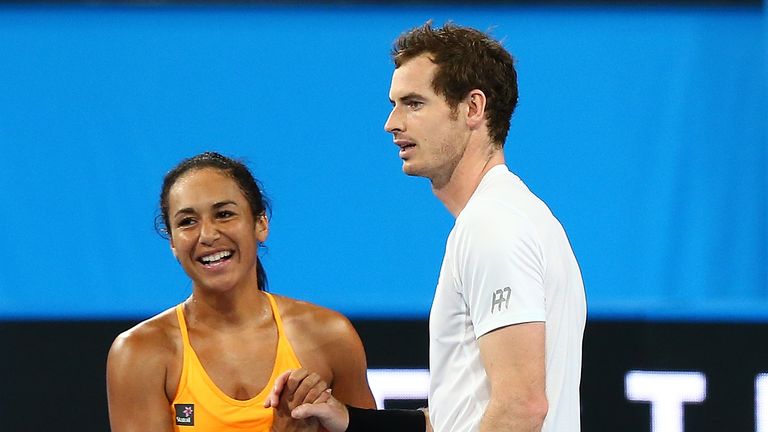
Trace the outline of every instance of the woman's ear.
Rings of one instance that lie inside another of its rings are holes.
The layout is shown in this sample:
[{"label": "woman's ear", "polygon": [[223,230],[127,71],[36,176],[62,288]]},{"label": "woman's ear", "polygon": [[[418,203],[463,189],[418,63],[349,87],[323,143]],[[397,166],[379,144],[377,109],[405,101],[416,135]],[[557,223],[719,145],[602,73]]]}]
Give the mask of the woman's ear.
[{"label": "woman's ear", "polygon": [[175,258],[178,260],[178,256],[175,248],[174,243],[172,238],[170,238],[169,241],[169,245],[172,252]]},{"label": "woman's ear", "polygon": [[256,237],[259,243],[265,242],[268,236],[269,232],[269,222],[266,214],[262,214],[257,218],[255,225],[255,231]]}]

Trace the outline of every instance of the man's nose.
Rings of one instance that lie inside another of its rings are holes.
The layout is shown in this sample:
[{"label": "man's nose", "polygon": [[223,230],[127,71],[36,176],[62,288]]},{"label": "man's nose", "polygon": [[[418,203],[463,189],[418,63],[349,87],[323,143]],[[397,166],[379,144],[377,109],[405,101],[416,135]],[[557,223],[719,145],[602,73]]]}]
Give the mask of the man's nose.
[{"label": "man's nose", "polygon": [[385,123],[384,128],[387,132],[392,133],[400,132],[404,131],[404,128],[401,111],[395,107],[394,107],[390,113]]}]

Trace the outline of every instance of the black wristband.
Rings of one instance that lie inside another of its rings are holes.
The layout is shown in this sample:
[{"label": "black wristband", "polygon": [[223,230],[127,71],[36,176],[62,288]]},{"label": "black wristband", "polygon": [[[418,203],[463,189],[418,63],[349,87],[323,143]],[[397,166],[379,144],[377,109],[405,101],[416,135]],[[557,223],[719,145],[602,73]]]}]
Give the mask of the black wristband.
[{"label": "black wristband", "polygon": [[394,431],[403,432],[426,432],[426,421],[424,413],[418,410],[407,410],[395,409],[383,410],[355,408],[347,405],[347,409],[349,414],[349,421],[346,432],[390,432]]}]

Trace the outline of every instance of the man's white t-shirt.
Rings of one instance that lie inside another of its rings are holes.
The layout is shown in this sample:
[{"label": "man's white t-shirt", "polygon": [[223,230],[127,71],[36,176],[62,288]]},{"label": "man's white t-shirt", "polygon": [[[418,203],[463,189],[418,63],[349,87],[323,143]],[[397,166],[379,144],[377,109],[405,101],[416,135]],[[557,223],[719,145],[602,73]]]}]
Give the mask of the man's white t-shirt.
[{"label": "man's white t-shirt", "polygon": [[586,303],[581,273],[563,228],[544,203],[537,197],[503,164],[489,170],[457,219],[447,241],[446,250],[430,315],[430,381],[429,404],[431,422],[436,432],[476,432],[490,397],[489,382],[480,357],[477,339],[494,329],[526,322],[545,322],[546,395],[548,400],[548,411],[542,431],[547,432],[580,432],[580,408],[579,389],[581,369],[582,341],[586,315]]}]

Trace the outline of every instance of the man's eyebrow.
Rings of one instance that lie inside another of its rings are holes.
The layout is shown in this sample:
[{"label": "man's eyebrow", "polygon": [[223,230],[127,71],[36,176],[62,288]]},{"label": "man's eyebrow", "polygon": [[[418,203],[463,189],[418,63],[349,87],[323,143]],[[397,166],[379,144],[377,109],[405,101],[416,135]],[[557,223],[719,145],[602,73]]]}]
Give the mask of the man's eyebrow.
[{"label": "man's eyebrow", "polygon": [[[413,92],[411,92],[398,98],[398,100],[402,102],[406,102],[417,99],[420,100],[424,100],[425,98],[421,95],[417,93]],[[390,97],[390,101],[393,105],[395,102]]]}]

